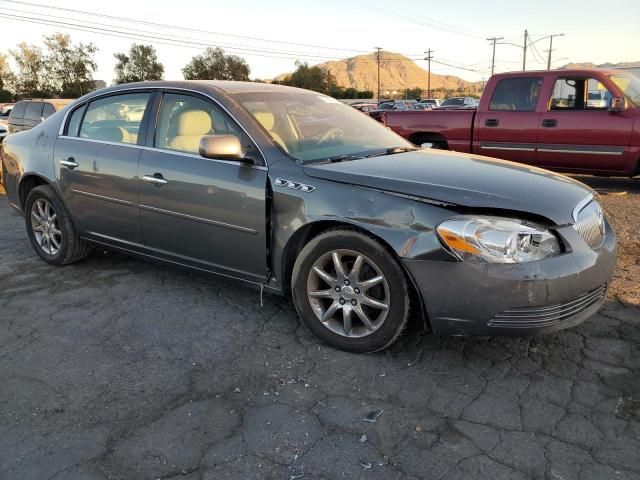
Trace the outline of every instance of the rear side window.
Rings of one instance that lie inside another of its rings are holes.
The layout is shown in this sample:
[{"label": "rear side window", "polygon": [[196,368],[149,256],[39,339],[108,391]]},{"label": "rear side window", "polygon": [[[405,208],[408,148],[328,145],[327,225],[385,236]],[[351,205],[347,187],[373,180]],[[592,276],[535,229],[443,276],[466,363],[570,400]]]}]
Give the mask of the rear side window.
[{"label": "rear side window", "polygon": [[20,119],[24,118],[24,115],[26,106],[26,102],[20,102],[16,103],[16,104],[12,110],[10,116],[11,119]]},{"label": "rear side window", "polygon": [[133,93],[129,94],[115,95],[93,101],[88,106],[80,127],[79,136],[83,138],[122,143],[133,144],[137,143],[143,116],[150,98],[151,93]]},{"label": "rear side window", "polygon": [[42,117],[45,119],[54,114],[55,112],[54,106],[48,103],[45,103],[43,109]]},{"label": "rear side window", "polygon": [[508,78],[500,80],[496,86],[491,99],[489,110],[494,111],[510,111],[531,112],[535,112],[542,84],[542,79],[538,77],[526,77],[524,78]]},{"label": "rear side window", "polygon": [[66,135],[69,136],[77,137],[79,128],[86,106],[87,105],[83,105],[72,112],[69,118],[67,125]]},{"label": "rear side window", "polygon": [[43,102],[28,102],[25,110],[24,119],[26,120],[38,122],[42,119],[43,106]]}]

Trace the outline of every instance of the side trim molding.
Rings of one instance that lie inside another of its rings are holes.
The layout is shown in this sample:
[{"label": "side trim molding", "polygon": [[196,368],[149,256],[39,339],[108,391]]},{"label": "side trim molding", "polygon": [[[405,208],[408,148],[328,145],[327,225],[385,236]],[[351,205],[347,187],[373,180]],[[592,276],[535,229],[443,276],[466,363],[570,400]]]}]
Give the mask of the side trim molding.
[{"label": "side trim molding", "polygon": [[139,204],[141,209],[157,213],[159,213],[181,218],[225,228],[231,229],[255,235],[258,234],[257,230],[241,226],[226,223],[194,216],[173,211],[163,209],[143,204]]}]

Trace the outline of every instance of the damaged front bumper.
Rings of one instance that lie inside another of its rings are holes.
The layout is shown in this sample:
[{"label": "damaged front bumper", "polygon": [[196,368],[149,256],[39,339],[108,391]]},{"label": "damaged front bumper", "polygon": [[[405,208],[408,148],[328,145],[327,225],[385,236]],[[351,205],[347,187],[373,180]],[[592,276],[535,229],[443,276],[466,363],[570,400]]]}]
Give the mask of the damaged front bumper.
[{"label": "damaged front bumper", "polygon": [[455,262],[403,259],[405,264],[420,292],[430,325],[436,335],[528,335],[558,330],[579,324],[597,312],[604,300],[607,285],[612,278],[616,262],[616,239],[612,228],[606,222],[605,243],[595,252],[580,237],[572,226],[561,227],[557,231],[569,247],[563,254],[540,261],[518,264]]}]

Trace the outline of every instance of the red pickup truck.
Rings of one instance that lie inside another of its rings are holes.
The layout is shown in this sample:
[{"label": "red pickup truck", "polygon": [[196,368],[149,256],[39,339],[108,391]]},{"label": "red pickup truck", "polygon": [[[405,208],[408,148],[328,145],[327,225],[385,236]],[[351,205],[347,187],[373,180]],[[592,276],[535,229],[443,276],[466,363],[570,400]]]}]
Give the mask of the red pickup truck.
[{"label": "red pickup truck", "polygon": [[415,144],[491,156],[562,171],[609,175],[633,176],[640,175],[640,79],[629,72],[610,70],[584,70],[533,71],[501,74],[490,77],[477,109],[374,112],[372,116]]}]

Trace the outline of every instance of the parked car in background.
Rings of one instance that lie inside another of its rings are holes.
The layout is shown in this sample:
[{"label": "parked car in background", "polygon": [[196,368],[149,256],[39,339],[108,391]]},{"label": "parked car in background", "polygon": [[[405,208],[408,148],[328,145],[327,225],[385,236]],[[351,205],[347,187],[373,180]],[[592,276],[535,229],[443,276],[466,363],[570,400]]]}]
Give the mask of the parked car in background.
[{"label": "parked car in background", "polygon": [[416,104],[416,100],[404,99],[402,100],[395,100],[383,101],[379,103],[376,110],[409,110],[413,104]]},{"label": "parked car in background", "polygon": [[477,107],[478,104],[476,99],[472,97],[451,97],[444,100],[439,107],[445,109],[468,108],[472,108]]},{"label": "parked car in background", "polygon": [[[466,154],[421,149],[337,100],[314,92],[277,85],[243,82],[200,81],[196,82],[149,82],[121,85],[89,94],[31,130],[8,136],[3,147],[4,183],[10,204],[25,216],[26,234],[39,257],[55,266],[82,260],[92,243],[143,257],[236,278],[291,297],[302,320],[322,341],[350,352],[370,352],[386,348],[400,336],[412,311],[438,334],[528,334],[553,331],[580,323],[600,309],[615,266],[616,240],[592,189],[576,181],[544,170]],[[139,108],[145,109],[141,120],[125,115]],[[411,112],[423,116],[437,115],[431,112]]]},{"label": "parked car in background", "polygon": [[14,103],[4,103],[0,104],[0,120],[6,120],[10,114],[12,109],[14,105]]},{"label": "parked car in background", "polygon": [[433,104],[418,102],[420,103],[417,103],[412,106],[412,110],[430,110],[434,108]]},{"label": "parked car in background", "polygon": [[0,142],[1,144],[3,140],[8,134],[8,124],[6,120],[1,120],[0,118]]},{"label": "parked car in background", "polygon": [[362,102],[364,103],[356,103],[349,105],[352,107],[356,109],[365,113],[367,113],[374,110],[378,108],[378,106],[376,103],[372,103],[368,102],[366,103]]},{"label": "parked car in background", "polygon": [[[457,110],[435,109],[431,112],[386,112],[379,120],[413,143],[420,145],[427,143],[436,147],[496,157],[567,172],[629,176],[640,175],[640,79],[628,72],[614,70],[577,70],[539,71],[518,72],[495,75],[488,82],[477,110]],[[605,91],[598,101],[589,100],[589,95],[599,84]],[[607,104],[602,105],[602,98],[610,98]]]},{"label": "parked car in background", "polygon": [[18,101],[12,109],[8,119],[9,133],[14,133],[31,129],[59,110],[72,101],[68,99],[27,99]]},{"label": "parked car in background", "polygon": [[434,107],[439,107],[441,104],[441,100],[439,99],[423,99],[418,103],[425,104],[429,104],[433,106]]}]

